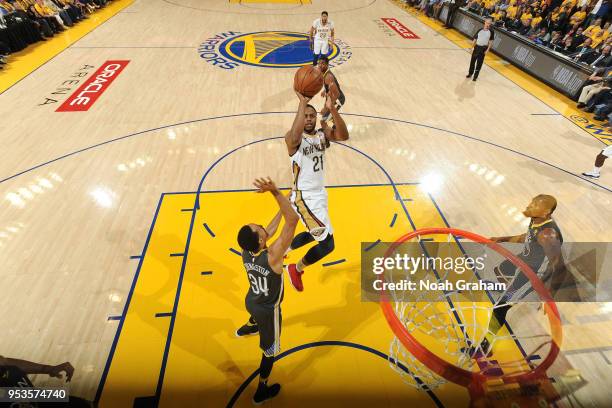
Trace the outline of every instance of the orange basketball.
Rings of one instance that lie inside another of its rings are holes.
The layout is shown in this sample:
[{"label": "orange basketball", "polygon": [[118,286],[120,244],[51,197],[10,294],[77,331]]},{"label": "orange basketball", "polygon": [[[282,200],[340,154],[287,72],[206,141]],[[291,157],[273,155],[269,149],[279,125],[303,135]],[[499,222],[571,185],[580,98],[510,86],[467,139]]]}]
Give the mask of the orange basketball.
[{"label": "orange basketball", "polygon": [[298,92],[307,97],[313,97],[319,92],[320,92],[323,86],[323,76],[319,68],[311,65],[300,67],[296,73],[294,79],[294,89]]}]

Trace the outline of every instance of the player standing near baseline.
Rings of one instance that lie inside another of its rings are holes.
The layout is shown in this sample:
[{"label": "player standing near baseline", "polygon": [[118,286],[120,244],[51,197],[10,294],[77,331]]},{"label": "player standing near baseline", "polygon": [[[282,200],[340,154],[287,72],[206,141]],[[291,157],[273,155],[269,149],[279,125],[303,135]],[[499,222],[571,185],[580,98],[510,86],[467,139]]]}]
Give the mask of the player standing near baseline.
[{"label": "player standing near baseline", "polygon": [[[565,266],[561,251],[563,240],[562,234],[552,216],[557,206],[557,201],[553,196],[541,194],[534,197],[523,213],[527,217],[531,219],[527,232],[517,236],[491,237],[492,241],[500,243],[506,242],[523,244],[523,250],[517,257],[525,262],[536,274],[539,279],[551,290],[553,296],[571,277]],[[491,341],[507,321],[506,315],[513,305],[512,299],[514,294],[523,291],[530,281],[511,261],[506,260],[495,268],[495,273],[499,281],[508,283],[508,287],[497,302],[488,326],[487,337],[476,347],[470,347],[469,354],[475,356],[491,354]],[[523,299],[532,288],[519,295]]]},{"label": "player standing near baseline", "polygon": [[320,18],[313,21],[309,34],[310,46],[313,51],[313,66],[316,66],[318,62],[318,58],[322,55],[328,55],[333,46],[335,34],[333,22],[328,19],[328,12],[323,11]]}]

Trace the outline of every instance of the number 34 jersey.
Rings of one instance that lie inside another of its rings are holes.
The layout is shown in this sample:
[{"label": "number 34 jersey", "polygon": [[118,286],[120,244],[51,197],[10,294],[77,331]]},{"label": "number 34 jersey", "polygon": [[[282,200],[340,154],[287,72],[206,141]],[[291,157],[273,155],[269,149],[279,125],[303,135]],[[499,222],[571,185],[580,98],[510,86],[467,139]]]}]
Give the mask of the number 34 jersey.
[{"label": "number 34 jersey", "polygon": [[329,142],[325,136],[324,131],[320,129],[313,135],[304,133],[299,147],[295,153],[291,156],[293,179],[293,191],[319,191],[324,190],[324,158],[326,149],[330,146]]},{"label": "number 34 jersey", "polygon": [[247,304],[254,304],[273,307],[282,300],[283,286],[282,274],[275,273],[270,267],[268,259],[268,250],[266,249],[257,254],[246,251],[242,251],[242,258],[249,282],[250,287],[245,300]]}]

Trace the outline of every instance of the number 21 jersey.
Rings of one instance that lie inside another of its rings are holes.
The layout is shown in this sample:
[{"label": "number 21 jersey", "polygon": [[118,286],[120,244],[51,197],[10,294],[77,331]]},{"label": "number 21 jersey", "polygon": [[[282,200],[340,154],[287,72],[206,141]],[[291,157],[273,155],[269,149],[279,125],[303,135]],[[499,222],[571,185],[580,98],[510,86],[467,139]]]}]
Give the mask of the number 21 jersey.
[{"label": "number 21 jersey", "polygon": [[317,191],[324,190],[324,158],[326,150],[330,145],[323,131],[319,130],[313,135],[304,133],[299,147],[295,153],[291,156],[293,179],[293,191]]}]

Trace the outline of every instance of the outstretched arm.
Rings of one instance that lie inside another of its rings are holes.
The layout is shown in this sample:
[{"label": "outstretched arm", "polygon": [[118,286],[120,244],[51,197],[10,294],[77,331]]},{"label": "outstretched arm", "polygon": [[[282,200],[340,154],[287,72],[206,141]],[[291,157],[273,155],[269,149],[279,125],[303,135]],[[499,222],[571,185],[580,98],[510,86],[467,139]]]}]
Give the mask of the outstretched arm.
[{"label": "outstretched arm", "polygon": [[279,210],[277,213],[265,229],[268,235],[268,239],[269,239],[275,235],[277,231],[279,225],[282,218],[282,214]]},{"label": "outstretched arm", "polygon": [[268,260],[271,267],[275,273],[282,274],[282,263],[284,255],[292,241],[298,221],[298,216],[291,206],[289,200],[283,195],[280,192],[272,180],[268,178],[266,179],[257,179],[254,183],[260,193],[268,191],[274,196],[280,209],[280,213],[285,220],[285,222],[279,237],[269,246],[268,253]]},{"label": "outstretched arm", "polygon": [[74,370],[73,366],[68,362],[63,363],[55,366],[41,364],[19,359],[7,358],[0,356],[0,366],[13,366],[18,368],[27,374],[47,374],[52,377],[61,378],[61,373],[62,371],[66,373],[66,381],[69,382],[73,376]]},{"label": "outstretched arm", "polygon": [[332,128],[327,127],[323,129],[328,140],[333,141],[345,141],[349,139],[349,133],[345,122],[336,109],[335,104],[330,95],[328,93],[325,106],[330,112],[333,118],[334,124],[335,126]]},{"label": "outstretched arm", "polygon": [[315,28],[312,25],[309,32],[309,39],[310,47],[312,50],[313,46],[313,40]]},{"label": "outstretched arm", "polygon": [[526,234],[522,234],[520,235],[513,236],[495,237],[491,237],[490,239],[495,242],[504,242],[517,243],[521,243],[525,242]]},{"label": "outstretched arm", "polygon": [[300,144],[302,139],[302,135],[304,130],[305,118],[305,113],[306,107],[311,98],[306,97],[295,91],[299,99],[299,104],[298,108],[292,127],[289,132],[285,136],[285,140],[289,154],[293,155]]}]

